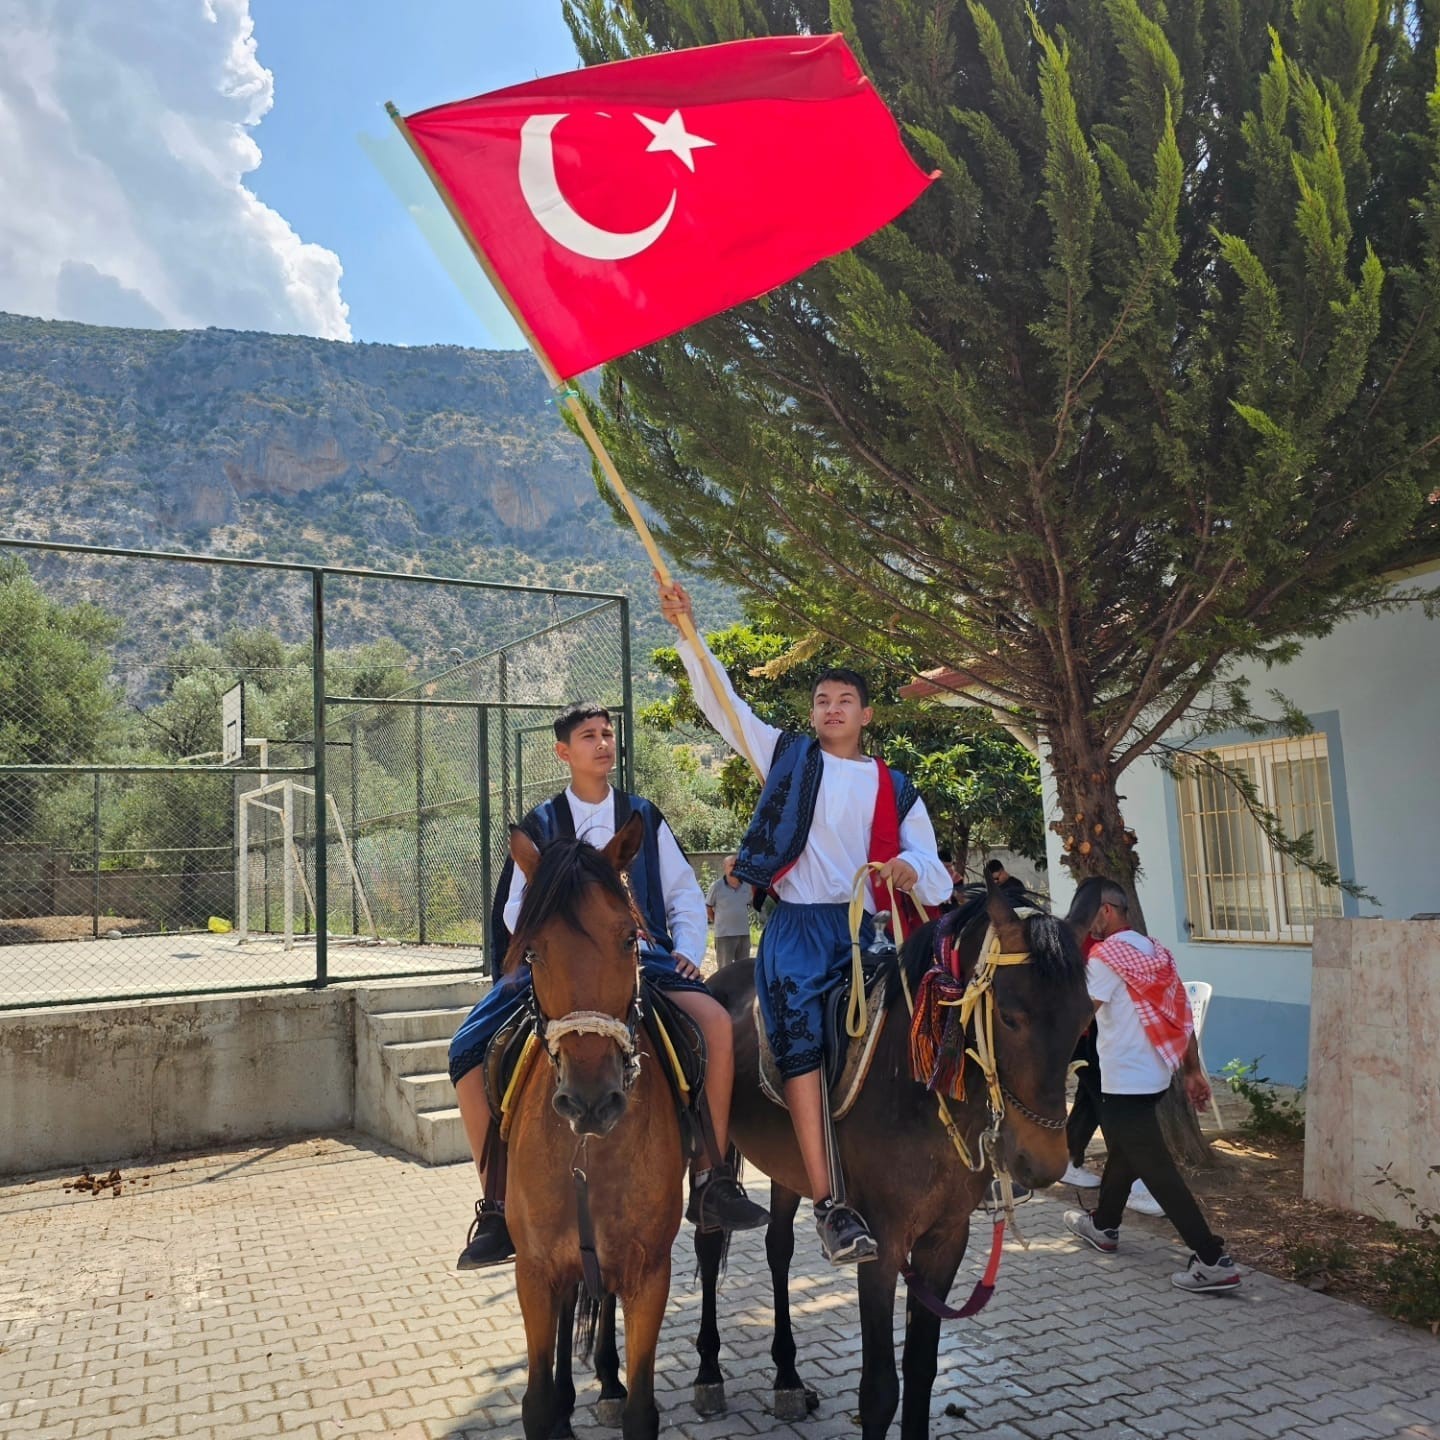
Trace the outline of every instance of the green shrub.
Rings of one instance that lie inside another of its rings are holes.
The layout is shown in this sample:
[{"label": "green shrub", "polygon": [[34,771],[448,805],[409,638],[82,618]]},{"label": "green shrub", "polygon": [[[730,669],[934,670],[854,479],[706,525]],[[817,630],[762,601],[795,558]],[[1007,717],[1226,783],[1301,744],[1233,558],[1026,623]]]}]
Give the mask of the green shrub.
[{"label": "green shrub", "polygon": [[1250,1105],[1250,1115],[1241,1125],[1242,1132],[1251,1136],[1295,1140],[1304,1139],[1304,1110],[1299,1098],[1282,1094],[1268,1078],[1259,1074],[1260,1056],[1248,1064],[1234,1058],[1223,1067],[1223,1073],[1231,1090]]},{"label": "green shrub", "polygon": [[[1379,1263],[1376,1273],[1386,1292],[1386,1308],[1391,1315],[1406,1322],[1426,1326],[1435,1334],[1440,1334],[1440,1210],[1431,1210],[1417,1203],[1415,1187],[1402,1185],[1391,1173],[1391,1165],[1380,1167],[1377,1187],[1387,1187],[1411,1214],[1412,1226],[1404,1227],[1393,1222],[1385,1222],[1386,1236],[1395,1246],[1394,1252]],[[1428,1168],[1431,1176],[1440,1176],[1440,1164]]]}]

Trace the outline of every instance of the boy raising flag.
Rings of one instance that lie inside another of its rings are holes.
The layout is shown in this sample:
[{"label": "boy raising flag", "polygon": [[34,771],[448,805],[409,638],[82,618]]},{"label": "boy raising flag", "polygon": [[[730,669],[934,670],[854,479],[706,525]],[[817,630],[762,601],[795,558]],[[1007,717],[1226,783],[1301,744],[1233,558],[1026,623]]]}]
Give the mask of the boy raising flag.
[{"label": "boy raising flag", "polygon": [[[862,752],[862,734],[872,717],[866,680],[854,671],[831,669],[820,674],[812,690],[812,736],[778,729],[760,720],[737,694],[695,630],[691,598],[678,582],[659,584],[661,612],[669,622],[698,636],[681,640],[679,648],[698,706],[729,745],[752,757],[764,786],[756,813],[740,847],[733,872],[744,881],[775,893],[779,902],[764,931],[756,964],[757,993],[807,1175],[822,1249],[832,1264],[872,1260],[878,1248],[865,1220],[853,1207],[833,1200],[837,1178],[828,1173],[822,1090],[822,996],[839,982],[852,954],[847,911],[857,870],[870,861],[883,862],[873,879],[921,905],[938,905],[949,897],[954,883],[938,856],[934,831],[923,802],[908,780]],[[861,944],[873,939],[874,887],[869,890]]]}]

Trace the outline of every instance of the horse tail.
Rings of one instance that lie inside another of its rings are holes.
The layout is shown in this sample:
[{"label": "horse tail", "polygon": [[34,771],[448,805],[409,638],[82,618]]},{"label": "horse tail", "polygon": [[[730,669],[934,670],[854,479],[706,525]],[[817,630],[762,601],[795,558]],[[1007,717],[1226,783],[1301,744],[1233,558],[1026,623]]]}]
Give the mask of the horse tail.
[{"label": "horse tail", "polygon": [[598,1322],[606,1299],[604,1295],[597,1296],[591,1293],[586,1285],[581,1282],[575,1308],[572,1337],[572,1352],[587,1366],[592,1360]]}]

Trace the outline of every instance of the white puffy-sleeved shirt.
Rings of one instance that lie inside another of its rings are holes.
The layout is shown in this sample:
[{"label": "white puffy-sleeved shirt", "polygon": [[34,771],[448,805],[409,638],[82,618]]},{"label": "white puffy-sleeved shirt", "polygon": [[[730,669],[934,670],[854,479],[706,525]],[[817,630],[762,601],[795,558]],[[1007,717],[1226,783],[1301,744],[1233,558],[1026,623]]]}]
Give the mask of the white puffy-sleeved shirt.
[{"label": "white puffy-sleeved shirt", "polygon": [[[867,862],[880,774],[872,758],[845,759],[823,752],[823,768],[814,818],[804,847],[795,865],[776,881],[774,888],[781,901],[804,904],[849,903],[857,870]],[[782,730],[759,719],[734,690],[722,666],[716,661],[713,668],[729,697],[740,726],[738,735],[695,645],[683,638],[678,648],[699,707],[728,744],[753,758],[763,781]],[[955,883],[938,857],[933,826],[923,801],[919,798],[900,824],[900,857],[915,869],[918,879],[912,894],[923,905],[939,905],[950,898]],[[867,884],[867,909],[875,910],[873,887]]]},{"label": "white puffy-sleeved shirt", "polygon": [[[659,882],[664,896],[667,923],[674,946],[674,953],[700,965],[707,949],[707,918],[704,894],[668,823],[662,820],[657,837],[660,866]],[[576,838],[602,849],[615,835],[614,790],[608,790],[605,798],[594,804],[581,800],[570,786],[563,792],[572,814]],[[514,932],[526,886],[526,878],[517,865],[503,913],[506,926]]]}]

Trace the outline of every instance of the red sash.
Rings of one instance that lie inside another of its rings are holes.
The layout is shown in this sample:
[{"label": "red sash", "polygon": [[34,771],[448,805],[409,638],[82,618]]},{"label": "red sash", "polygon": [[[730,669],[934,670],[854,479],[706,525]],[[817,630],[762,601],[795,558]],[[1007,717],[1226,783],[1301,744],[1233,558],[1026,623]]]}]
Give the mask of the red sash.
[{"label": "red sash", "polygon": [[[872,863],[885,863],[901,854],[900,823],[891,773],[883,760],[877,756],[878,786],[868,856]],[[923,907],[914,897],[877,881],[875,887],[877,909],[889,908],[894,913],[904,901],[903,924],[907,935],[929,919],[937,918],[941,912],[937,907]],[[888,908],[882,901],[882,890],[889,898]]]}]

